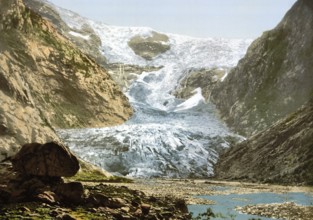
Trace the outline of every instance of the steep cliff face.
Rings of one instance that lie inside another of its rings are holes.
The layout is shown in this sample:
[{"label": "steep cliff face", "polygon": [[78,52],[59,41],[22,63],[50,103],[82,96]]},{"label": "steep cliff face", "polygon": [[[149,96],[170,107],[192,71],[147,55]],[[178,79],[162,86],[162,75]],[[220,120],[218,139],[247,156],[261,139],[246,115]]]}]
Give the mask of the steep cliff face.
[{"label": "steep cliff face", "polygon": [[303,183],[313,185],[313,132],[313,99],[309,104],[264,131],[233,147],[221,157],[215,168],[216,177],[223,179],[257,181],[281,183]]},{"label": "steep cliff face", "polygon": [[313,68],[312,64],[313,56],[313,5],[312,1],[306,0],[298,0],[292,8],[286,15],[279,25],[274,29],[265,33],[250,46],[246,55],[239,63],[229,74],[225,80],[215,87],[212,93],[212,100],[220,111],[221,116],[232,129],[244,135],[248,136],[264,129],[285,116],[295,111],[310,99],[313,95]]},{"label": "steep cliff face", "polygon": [[31,142],[43,142],[57,138],[52,128],[91,127],[113,125],[121,123],[131,116],[132,110],[127,99],[106,72],[88,56],[84,54],[71,43],[57,32],[50,23],[42,19],[40,15],[28,9],[21,0],[8,0],[0,2],[0,103],[0,146],[0,158],[13,153],[20,144]]}]

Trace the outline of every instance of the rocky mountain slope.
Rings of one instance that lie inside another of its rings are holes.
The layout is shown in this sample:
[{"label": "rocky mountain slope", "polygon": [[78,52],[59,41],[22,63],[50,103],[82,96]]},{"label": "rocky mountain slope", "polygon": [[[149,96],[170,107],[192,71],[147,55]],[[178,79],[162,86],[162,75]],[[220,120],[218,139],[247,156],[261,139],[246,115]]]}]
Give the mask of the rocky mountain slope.
[{"label": "rocky mountain slope", "polygon": [[217,178],[225,179],[238,180],[259,181],[281,183],[303,183],[313,185],[313,171],[312,173],[313,164],[313,100],[294,114],[292,114],[272,126],[266,130],[256,135],[232,148],[223,155],[215,166],[215,171]]},{"label": "rocky mountain slope", "polygon": [[[25,5],[32,10],[40,15],[47,20],[51,22],[58,31],[81,49],[85,53],[91,56],[100,64],[106,64],[106,59],[100,52],[99,48],[101,45],[101,41],[99,37],[90,26],[84,22],[81,28],[72,27],[63,21],[55,7],[52,6],[50,2],[43,0],[24,0]],[[74,12],[69,12],[72,13]]]},{"label": "rocky mountain slope", "polygon": [[256,134],[251,136],[245,141],[232,147],[224,154],[220,158],[215,167],[216,178],[282,183],[289,184],[297,184],[301,183],[313,185],[313,177],[312,173],[313,163],[313,78],[312,69],[313,47],[312,35],[313,31],[313,2],[305,0],[298,0],[282,21],[274,30],[264,33],[262,37],[254,42],[246,55],[223,82],[214,89],[212,95],[214,101],[221,112],[222,116],[233,129],[247,135]]},{"label": "rocky mountain slope", "polygon": [[38,14],[27,8],[21,0],[0,1],[0,86],[0,110],[1,114],[0,121],[0,160],[16,151],[16,148],[22,144],[32,142],[44,142],[54,139],[58,139],[54,132],[54,128],[85,127],[107,126],[122,123],[131,116],[132,110],[127,99],[104,69],[99,66],[93,59],[83,53],[64,37],[58,33],[52,25]]},{"label": "rocky mountain slope", "polygon": [[[88,21],[88,19],[82,17],[74,12],[59,7],[45,0],[24,0],[26,6],[30,8],[34,11],[53,24],[57,31],[63,35],[84,52],[95,59],[97,63],[104,67],[113,78],[115,82],[117,82],[121,89],[126,90],[132,81],[136,79],[143,71],[150,72],[160,68],[161,67],[148,66],[143,66],[121,63],[108,63],[105,56],[102,52],[101,47],[107,42],[102,42],[99,35]],[[134,51],[139,56],[143,56],[151,60],[155,56],[165,51],[169,46],[162,43],[167,41],[167,36],[154,32],[155,37],[143,38],[140,36],[134,36],[129,42],[130,47],[132,47]]]},{"label": "rocky mountain slope", "polygon": [[212,93],[211,99],[220,111],[221,116],[232,129],[243,135],[248,136],[256,133],[266,128],[278,120],[295,111],[313,97],[313,77],[312,73],[313,47],[313,3],[309,0],[298,0],[292,8],[276,28],[270,31],[265,32],[260,38],[253,42],[245,56],[222,83],[216,86]]}]

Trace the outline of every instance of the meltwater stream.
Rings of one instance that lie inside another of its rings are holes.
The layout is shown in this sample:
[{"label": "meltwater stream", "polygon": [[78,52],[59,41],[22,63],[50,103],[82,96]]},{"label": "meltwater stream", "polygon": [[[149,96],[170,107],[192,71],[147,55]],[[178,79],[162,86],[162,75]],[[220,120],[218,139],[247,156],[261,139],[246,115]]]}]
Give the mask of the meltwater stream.
[{"label": "meltwater stream", "polygon": [[[171,49],[150,61],[144,59],[136,55],[129,47],[127,43],[132,37],[138,35],[145,37],[152,35],[153,30],[149,28],[116,27],[85,20],[86,24],[90,25],[101,39],[102,43],[101,51],[110,63],[122,63],[145,66],[163,66],[160,70],[153,72],[144,72],[132,84],[126,93],[135,111],[134,116],[124,124],[119,126],[104,128],[65,130],[60,130],[59,134],[75,153],[84,159],[102,167],[111,172],[134,177],[206,177],[213,174],[212,165],[216,162],[219,150],[228,147],[230,141],[238,137],[230,132],[218,119],[213,105],[204,101],[200,88],[196,89],[193,96],[187,100],[179,100],[174,97],[171,92],[188,71],[186,70],[193,68],[223,68],[228,69],[234,66],[245,53],[252,40],[199,39],[169,34],[169,41],[167,42]],[[70,25],[79,30],[83,24],[81,18],[77,18],[70,12],[60,10],[62,17]]]}]

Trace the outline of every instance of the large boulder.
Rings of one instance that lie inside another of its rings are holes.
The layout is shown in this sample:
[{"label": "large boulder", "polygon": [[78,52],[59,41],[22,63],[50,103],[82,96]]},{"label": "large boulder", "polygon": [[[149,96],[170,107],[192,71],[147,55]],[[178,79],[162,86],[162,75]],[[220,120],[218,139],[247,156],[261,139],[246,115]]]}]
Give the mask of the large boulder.
[{"label": "large boulder", "polygon": [[21,149],[12,159],[13,169],[18,172],[27,175],[41,176],[58,177],[64,176],[65,177],[69,177],[73,176],[78,172],[79,168],[79,163],[77,158],[71,153],[67,147],[59,143],[55,142],[50,142],[45,144],[33,143],[23,145]]}]

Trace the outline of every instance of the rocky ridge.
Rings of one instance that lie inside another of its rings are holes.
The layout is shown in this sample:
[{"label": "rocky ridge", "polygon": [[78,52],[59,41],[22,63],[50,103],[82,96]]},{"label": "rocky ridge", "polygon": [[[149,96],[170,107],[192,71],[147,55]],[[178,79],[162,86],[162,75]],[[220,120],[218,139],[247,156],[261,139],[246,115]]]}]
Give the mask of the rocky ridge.
[{"label": "rocky ridge", "polygon": [[312,171],[313,163],[313,100],[304,107],[280,121],[269,128],[253,136],[247,140],[239,144],[232,147],[225,153],[221,156],[215,167],[216,178],[233,180],[258,181],[272,183],[294,184],[305,183],[303,184],[313,185],[313,175]]},{"label": "rocky ridge", "polygon": [[74,26],[70,26],[65,22],[61,18],[55,6],[54,7],[51,3],[44,0],[24,0],[25,5],[29,8],[42,16],[42,17],[51,22],[58,31],[81,49],[85,53],[92,57],[96,60],[98,64],[102,65],[106,63],[105,57],[101,54],[99,49],[102,43],[100,38],[88,24],[84,22],[80,28]]},{"label": "rocky ridge", "polygon": [[249,136],[263,130],[280,119],[295,111],[313,97],[313,79],[312,74],[313,44],[312,38],[313,32],[313,3],[309,0],[298,0],[275,29],[263,33],[263,35],[252,43],[243,59],[239,61],[238,65],[229,73],[227,78],[216,86],[212,93],[211,99],[216,105],[220,112],[222,119],[235,131],[245,136]]},{"label": "rocky ridge", "polygon": [[313,164],[313,148],[312,144],[313,134],[313,105],[312,101],[313,93],[313,82],[311,61],[313,53],[312,35],[313,19],[313,2],[305,0],[299,0],[286,15],[280,24],[273,30],[265,33],[251,45],[247,54],[230,73],[228,77],[213,90],[212,97],[221,113],[222,118],[235,130],[250,137],[245,141],[232,147],[224,154],[220,158],[215,168],[216,177],[222,179],[230,179],[287,184],[313,184],[312,168]]},{"label": "rocky ridge", "polygon": [[54,132],[54,128],[87,127],[107,126],[122,123],[131,116],[132,110],[127,99],[104,69],[97,64],[92,58],[84,54],[56,30],[51,23],[45,20],[38,14],[26,7],[22,0],[10,0],[1,3],[0,34],[0,81],[1,87],[0,91],[1,101],[0,112],[2,113],[0,120],[1,124],[0,134],[1,152],[0,159],[12,155],[20,145],[30,142],[44,142],[58,139]]}]

